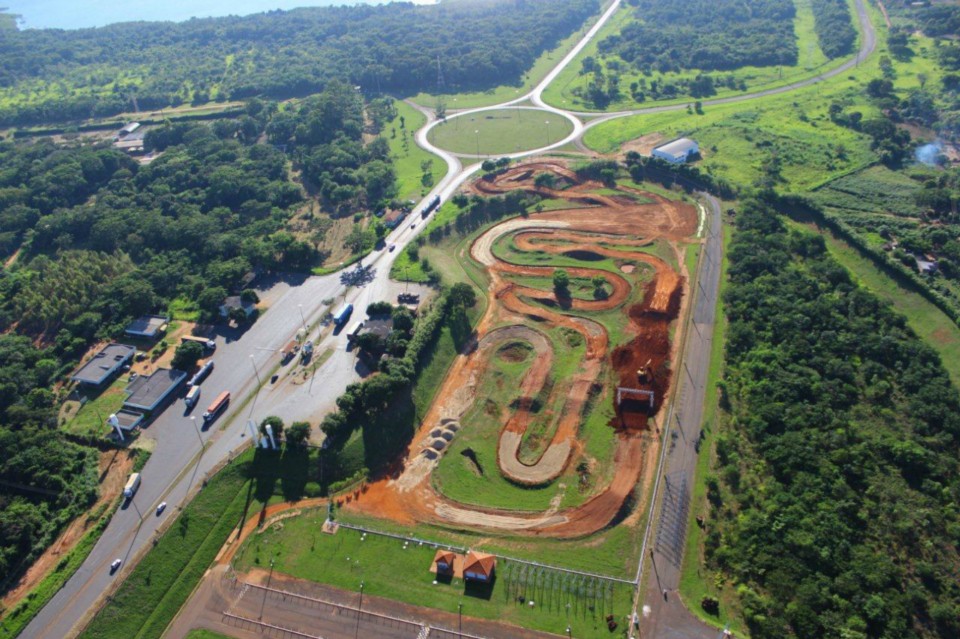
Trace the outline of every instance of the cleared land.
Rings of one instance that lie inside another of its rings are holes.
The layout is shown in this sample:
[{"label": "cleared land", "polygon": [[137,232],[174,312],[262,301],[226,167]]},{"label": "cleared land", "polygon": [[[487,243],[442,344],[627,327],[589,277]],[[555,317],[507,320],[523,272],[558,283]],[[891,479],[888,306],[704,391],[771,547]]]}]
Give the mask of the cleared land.
[{"label": "cleared land", "polygon": [[573,124],[567,119],[547,111],[525,108],[505,108],[476,113],[460,117],[453,117],[439,124],[430,131],[429,139],[434,145],[452,152],[467,155],[499,155],[540,148],[561,140],[573,131]]}]

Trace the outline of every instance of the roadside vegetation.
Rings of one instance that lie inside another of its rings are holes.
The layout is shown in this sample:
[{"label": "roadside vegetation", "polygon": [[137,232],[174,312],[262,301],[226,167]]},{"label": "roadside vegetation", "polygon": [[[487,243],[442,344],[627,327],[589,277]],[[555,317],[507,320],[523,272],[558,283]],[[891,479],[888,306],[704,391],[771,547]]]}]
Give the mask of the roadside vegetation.
[{"label": "roadside vegetation", "polygon": [[706,565],[738,600],[737,605],[753,637],[952,636],[958,633],[960,592],[953,576],[960,565],[956,542],[960,522],[952,505],[960,490],[957,462],[960,400],[935,352],[906,327],[905,319],[855,283],[830,256],[820,235],[787,230],[772,206],[748,200],[737,211],[737,230],[730,247],[730,281],[726,304],[729,326],[720,404],[724,411],[713,470],[706,480],[709,508],[704,545]]}]

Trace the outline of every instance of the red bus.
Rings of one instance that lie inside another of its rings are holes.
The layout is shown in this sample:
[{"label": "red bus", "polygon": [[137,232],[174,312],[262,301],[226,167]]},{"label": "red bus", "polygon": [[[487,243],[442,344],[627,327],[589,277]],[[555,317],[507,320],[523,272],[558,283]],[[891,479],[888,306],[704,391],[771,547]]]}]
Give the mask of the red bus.
[{"label": "red bus", "polygon": [[216,418],[218,414],[224,410],[229,403],[231,395],[229,391],[222,392],[208,408],[203,415],[204,422],[209,422]]}]

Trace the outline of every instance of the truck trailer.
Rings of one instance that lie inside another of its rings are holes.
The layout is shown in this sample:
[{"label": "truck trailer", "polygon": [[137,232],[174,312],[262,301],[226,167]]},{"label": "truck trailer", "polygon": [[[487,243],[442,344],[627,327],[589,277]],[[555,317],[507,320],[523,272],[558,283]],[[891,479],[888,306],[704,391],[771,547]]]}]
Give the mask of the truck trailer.
[{"label": "truck trailer", "polygon": [[342,327],[347,321],[351,315],[353,310],[353,305],[348,303],[341,307],[333,316],[334,324],[338,327]]},{"label": "truck trailer", "polygon": [[422,211],[422,218],[425,219],[435,210],[439,207],[441,203],[441,199],[439,195],[432,197],[432,199]]},{"label": "truck trailer", "polygon": [[139,473],[132,473],[129,477],[127,482],[123,490],[123,494],[126,499],[131,499],[139,488],[141,481],[141,477]]}]

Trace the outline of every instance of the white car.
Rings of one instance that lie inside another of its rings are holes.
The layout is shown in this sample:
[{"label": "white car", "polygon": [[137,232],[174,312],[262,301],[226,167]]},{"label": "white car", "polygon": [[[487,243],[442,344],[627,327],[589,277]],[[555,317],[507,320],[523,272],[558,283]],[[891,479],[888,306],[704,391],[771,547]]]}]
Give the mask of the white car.
[{"label": "white car", "polygon": [[157,507],[156,511],[156,515],[159,516],[165,509],[167,505],[167,502],[163,501]]},{"label": "white car", "polygon": [[119,568],[120,567],[122,562],[120,558],[116,558],[111,564],[110,570],[111,574],[116,572]]}]

